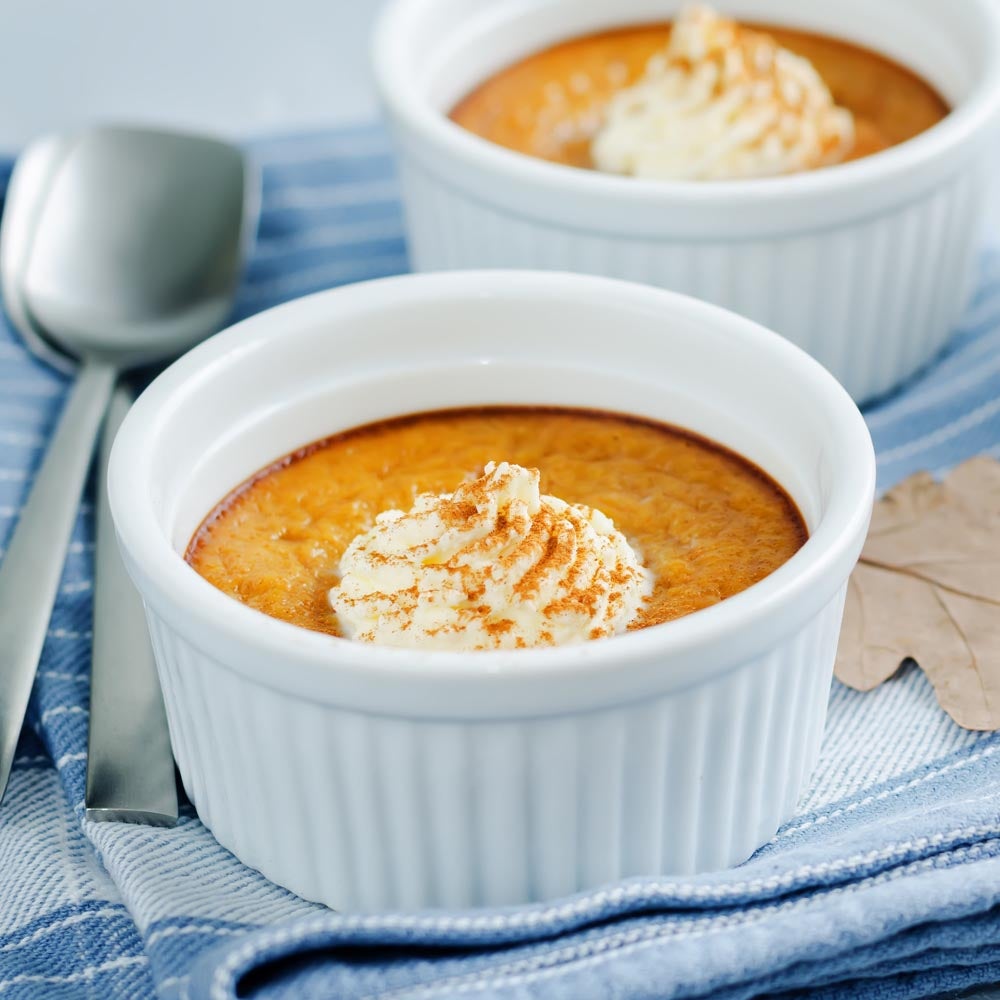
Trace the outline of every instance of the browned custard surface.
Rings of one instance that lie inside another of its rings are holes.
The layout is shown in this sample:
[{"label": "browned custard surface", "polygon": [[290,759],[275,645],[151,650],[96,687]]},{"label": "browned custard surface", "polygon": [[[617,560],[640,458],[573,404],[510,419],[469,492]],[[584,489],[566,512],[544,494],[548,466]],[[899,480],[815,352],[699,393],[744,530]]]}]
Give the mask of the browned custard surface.
[{"label": "browned custard surface", "polygon": [[566,409],[498,408],[434,412],[375,424],[332,437],[283,460],[237,489],[207,518],[188,546],[189,563],[220,590],[271,616],[318,631],[338,634],[326,594],[337,581],[337,564],[348,544],[386,509],[409,509],[417,492],[449,493],[464,479],[480,474],[488,460],[507,461],[541,470],[541,492],[597,508],[612,518],[655,575],[654,593],[633,628],[667,621],[713,604],[750,586],[789,559],[805,543],[806,528],[793,502],[773,480],[734,453],[668,426],[612,414]]},{"label": "browned custard surface", "polygon": [[[469,131],[508,148],[543,159],[579,167],[591,167],[589,131],[613,93],[633,84],[642,76],[649,58],[663,49],[670,35],[669,23],[628,27],[572,39],[530,56],[491,77],[460,102],[451,113],[451,118]],[[856,140],[850,159],[867,156],[918,135],[945,117],[950,109],[936,91],[910,70],[866,48],[826,36],[766,26],[747,25],[774,37],[783,47],[809,60],[828,86],[836,103],[854,113]]]}]

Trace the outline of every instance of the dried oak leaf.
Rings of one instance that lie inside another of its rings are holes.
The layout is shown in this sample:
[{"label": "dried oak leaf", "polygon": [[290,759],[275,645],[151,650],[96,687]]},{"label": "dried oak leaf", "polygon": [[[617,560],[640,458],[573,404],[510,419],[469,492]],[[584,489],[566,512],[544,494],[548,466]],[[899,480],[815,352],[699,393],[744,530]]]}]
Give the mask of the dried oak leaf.
[{"label": "dried oak leaf", "polygon": [[940,705],[959,725],[972,730],[1000,729],[1000,462],[979,456],[956,468],[942,483],[921,472],[902,482],[876,504],[869,534],[859,563],[850,579],[835,674],[843,683],[860,690],[870,690],[891,677],[905,660],[914,659],[930,680]]}]

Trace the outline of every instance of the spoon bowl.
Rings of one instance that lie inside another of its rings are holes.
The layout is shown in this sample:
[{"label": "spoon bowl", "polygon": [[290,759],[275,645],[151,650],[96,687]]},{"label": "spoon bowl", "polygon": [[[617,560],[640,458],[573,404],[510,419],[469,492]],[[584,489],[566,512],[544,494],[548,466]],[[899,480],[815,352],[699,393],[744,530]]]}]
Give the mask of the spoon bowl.
[{"label": "spoon bowl", "polygon": [[104,126],[71,136],[53,136],[34,143],[19,159],[10,182],[0,238],[0,281],[7,310],[31,350],[65,372],[73,369],[75,361],[89,356],[123,368],[161,360],[181,352],[220,326],[228,316],[251,228],[256,188],[249,180],[247,163],[237,148],[210,138],[175,133]]}]

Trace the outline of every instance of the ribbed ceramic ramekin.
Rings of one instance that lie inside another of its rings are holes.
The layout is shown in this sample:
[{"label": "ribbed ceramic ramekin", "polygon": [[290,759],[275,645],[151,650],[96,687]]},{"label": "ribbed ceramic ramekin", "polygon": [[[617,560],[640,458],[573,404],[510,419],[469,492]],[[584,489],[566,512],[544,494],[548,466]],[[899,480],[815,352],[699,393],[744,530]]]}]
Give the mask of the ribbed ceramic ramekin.
[{"label": "ribbed ceramic ramekin", "polygon": [[1000,4],[993,0],[950,0],[719,0],[718,6],[736,17],[828,33],[861,43],[903,62],[938,88],[955,109],[943,122],[907,143],[859,161],[800,175],[743,182],[669,183],[618,177],[546,163],[486,142],[447,120],[447,111],[480,81],[519,58],[559,40],[616,25],[663,20],[679,7],[678,0],[397,0],[385,10],[374,37],[374,71],[399,154],[411,257],[416,270],[487,267],[529,267],[563,269],[621,277],[682,291],[737,311],[776,330],[820,360],[860,403],[884,393],[920,368],[944,346],[967,298],[990,170],[988,153],[1000,101]]},{"label": "ribbed ceramic ramekin", "polygon": [[[177,760],[188,794],[219,841],[250,865],[305,897],[356,910],[501,904],[554,897],[630,875],[697,872],[741,862],[791,814],[820,744],[846,582],[865,535],[873,496],[874,457],[866,426],[845,392],[818,364],[788,342],[744,319],[688,298],[648,287],[585,276],[507,271],[411,276],[357,285],[301,299],[251,318],[192,351],[160,376],[135,404],[116,442],[110,472],[111,505],[126,563],[145,601]],[[269,462],[317,438],[374,420],[430,409],[500,403],[581,406],[638,414],[690,428],[738,451],[775,476],[796,500],[811,530],[807,545],[771,576],[731,599],[675,622],[577,646],[508,652],[426,653],[351,643],[272,620],[215,590],[181,558],[201,518],[233,487]]]}]

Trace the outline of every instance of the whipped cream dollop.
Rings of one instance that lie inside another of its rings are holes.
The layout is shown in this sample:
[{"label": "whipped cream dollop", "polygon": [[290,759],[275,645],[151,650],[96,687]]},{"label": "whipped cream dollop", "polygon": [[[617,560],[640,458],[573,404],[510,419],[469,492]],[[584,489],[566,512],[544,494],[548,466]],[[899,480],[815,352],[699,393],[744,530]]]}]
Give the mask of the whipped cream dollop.
[{"label": "whipped cream dollop", "polygon": [[648,178],[679,180],[741,179],[794,172],[839,162],[849,154],[854,142],[854,120],[849,110],[836,106],[829,89],[810,62],[780,46],[769,34],[745,28],[703,6],[685,8],[675,22],[665,51],[652,56],[640,81],[616,93],[606,108],[604,122],[591,143],[592,160],[599,170]]},{"label": "whipped cream dollop", "polygon": [[625,630],[652,589],[652,576],[608,516],[592,508],[539,493],[539,471],[504,462],[490,463],[482,475],[445,495],[419,494],[410,511],[390,510],[379,515],[371,529],[355,537],[340,560],[341,581],[328,594],[342,633],[351,639],[394,646],[458,650],[502,649],[563,644],[613,635]]}]

